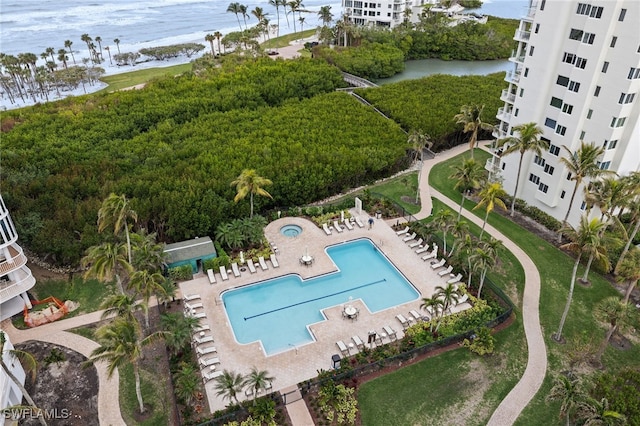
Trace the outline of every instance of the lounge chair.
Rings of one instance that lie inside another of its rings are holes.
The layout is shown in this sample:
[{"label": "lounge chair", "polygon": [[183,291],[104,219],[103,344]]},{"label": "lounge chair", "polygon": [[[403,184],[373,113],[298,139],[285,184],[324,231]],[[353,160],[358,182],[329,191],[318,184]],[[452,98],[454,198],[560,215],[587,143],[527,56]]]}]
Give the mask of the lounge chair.
[{"label": "lounge chair", "polygon": [[390,339],[391,340],[393,336],[393,340],[397,339],[397,333],[394,329],[389,326],[384,326],[383,329],[384,331]]},{"label": "lounge chair", "polygon": [[349,351],[347,346],[346,345],[343,341],[340,340],[336,342],[336,343],[339,349],[343,355],[349,355]]},{"label": "lounge chair", "polygon": [[333,223],[334,227],[339,233],[343,232],[343,230],[341,226],[337,220],[334,220]]},{"label": "lounge chair", "polygon": [[410,310],[409,313],[416,321],[423,321],[423,317],[420,313],[415,310]]},{"label": "lounge chair", "polygon": [[395,233],[399,236],[405,234],[407,234],[410,228],[408,227],[410,226],[406,226],[403,230],[398,231]]},{"label": "lounge chair", "polygon": [[217,353],[217,350],[215,346],[202,347],[198,346],[196,349],[196,352],[198,356],[200,356],[212,353]]},{"label": "lounge chair", "polygon": [[208,269],[207,272],[208,278],[210,282],[210,284],[215,284],[216,282],[216,280],[214,272],[212,269]]},{"label": "lounge chair", "polygon": [[449,265],[446,269],[438,272],[439,276],[444,276],[451,273],[453,269],[453,266],[451,265]]},{"label": "lounge chair", "polygon": [[364,225],[358,216],[357,218],[356,216],[355,220],[357,225],[361,228],[365,227],[364,226]]},{"label": "lounge chair", "polygon": [[326,234],[327,235],[331,235],[332,233],[327,224],[328,223],[323,223],[323,229]]},{"label": "lounge chair", "polygon": [[204,367],[208,367],[208,366],[220,364],[220,360],[218,357],[215,357],[211,358],[200,358],[199,361],[200,365]]},{"label": "lounge chair", "polygon": [[279,264],[277,260],[275,255],[273,254],[271,254],[270,257],[271,262],[274,268],[280,267],[279,266]]},{"label": "lounge chair", "polygon": [[198,294],[185,294],[182,298],[186,301],[198,300],[202,297]]},{"label": "lounge chair", "polygon": [[415,238],[417,234],[414,231],[413,233],[404,237],[403,240],[405,242],[407,242],[414,239]]},{"label": "lounge chair", "polygon": [[345,219],[343,222],[346,227],[348,230],[352,230],[354,229],[352,225],[348,219]]},{"label": "lounge chair", "polygon": [[411,248],[414,248],[422,244],[423,240],[421,237],[420,239],[413,243],[409,244],[410,249]]},{"label": "lounge chair", "polygon": [[215,371],[203,372],[203,377],[205,381],[206,382],[213,379],[223,375],[224,374],[223,371],[219,371],[217,370]]},{"label": "lounge chair", "polygon": [[203,308],[203,304],[202,303],[198,303],[190,304],[186,302],[184,304],[185,309],[191,311],[192,311],[199,308]]},{"label": "lounge chair", "polygon": [[409,320],[405,318],[402,314],[397,314],[396,317],[403,327],[404,328],[406,329],[410,324]]},{"label": "lounge chair", "polygon": [[219,268],[220,274],[222,278],[223,282],[224,281],[228,280],[228,276],[227,274],[226,267],[224,266],[220,266]]},{"label": "lounge chair", "polygon": [[185,311],[185,316],[189,316],[198,319],[206,318],[206,313],[204,312],[199,312],[197,313],[193,310],[189,310],[191,311]]},{"label": "lounge chair", "polygon": [[446,258],[445,260],[444,258],[439,261],[431,265],[430,265],[433,270],[434,268],[434,270],[444,266],[446,262]]},{"label": "lounge chair", "polygon": [[452,284],[460,282],[461,278],[462,280],[462,275],[463,274],[459,273],[455,276],[457,277],[452,278],[447,281],[447,284]]},{"label": "lounge chair", "polygon": [[434,259],[437,257],[437,254],[434,250],[433,252],[429,252],[429,253],[423,256],[422,255],[422,260],[427,261],[425,260]]},{"label": "lounge chair", "polygon": [[468,294],[465,294],[461,296],[455,304],[456,306],[466,302],[468,301]]},{"label": "lounge chair", "polygon": [[209,343],[214,342],[213,336],[209,335],[210,336],[205,336],[203,337],[197,336],[193,338],[194,343],[195,343],[199,345],[205,343]]},{"label": "lounge chair", "polygon": [[248,259],[247,261],[247,265],[251,273],[256,273],[256,268],[252,259]]},{"label": "lounge chair", "polygon": [[194,329],[193,332],[195,334],[206,331],[208,331],[210,330],[210,326],[208,324],[204,324]]},{"label": "lounge chair", "polygon": [[240,271],[238,267],[237,262],[236,264],[235,262],[231,264],[232,270],[235,277],[240,277]]},{"label": "lounge chair", "polygon": [[267,265],[265,260],[263,256],[260,256],[259,259],[259,263],[262,270],[266,270],[268,269],[268,265]]},{"label": "lounge chair", "polygon": [[360,349],[364,348],[364,344],[362,340],[356,335],[355,334],[352,338],[353,341],[356,347],[356,348]]},{"label": "lounge chair", "polygon": [[417,249],[416,252],[418,254],[420,254],[429,250],[431,248],[427,245],[426,245],[422,247]]}]

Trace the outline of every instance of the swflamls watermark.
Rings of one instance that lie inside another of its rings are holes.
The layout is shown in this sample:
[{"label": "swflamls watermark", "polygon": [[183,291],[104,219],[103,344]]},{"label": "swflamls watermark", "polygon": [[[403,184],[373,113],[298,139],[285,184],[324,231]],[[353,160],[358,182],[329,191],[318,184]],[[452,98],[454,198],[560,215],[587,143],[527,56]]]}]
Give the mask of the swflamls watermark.
[{"label": "swflamls watermark", "polygon": [[45,420],[60,419],[67,419],[71,417],[71,410],[67,409],[40,409],[32,407],[10,407],[2,409],[2,418],[9,420],[22,420],[44,418]]}]

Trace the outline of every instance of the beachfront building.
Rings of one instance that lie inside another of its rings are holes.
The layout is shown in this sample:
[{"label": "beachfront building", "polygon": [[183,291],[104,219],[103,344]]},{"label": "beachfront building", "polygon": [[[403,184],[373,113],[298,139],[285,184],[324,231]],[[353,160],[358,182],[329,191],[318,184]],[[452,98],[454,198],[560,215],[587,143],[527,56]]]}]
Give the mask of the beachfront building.
[{"label": "beachfront building", "polygon": [[[640,3],[636,0],[572,0],[562,1],[531,1],[527,14],[521,21],[514,38],[518,44],[510,60],[515,66],[506,76],[507,88],[502,91],[503,108],[499,109],[497,117],[500,121],[493,135],[499,139],[513,135],[513,128],[520,124],[534,122],[543,130],[543,136],[551,148],[540,157],[532,153],[525,154],[516,196],[560,220],[564,219],[575,183],[560,159],[569,154],[561,147],[566,146],[572,153],[578,149],[582,141],[604,147],[605,153],[597,160],[600,168],[617,172],[621,176],[640,169],[640,31]],[[492,177],[502,181],[507,192],[512,195],[516,185],[519,155],[514,154],[500,158],[497,151],[486,166]],[[577,191],[568,222],[575,226],[586,209],[583,187]]]},{"label": "beachfront building", "polygon": [[411,22],[418,22],[421,13],[425,5],[433,5],[437,3],[437,0],[382,0],[366,1],[342,0],[342,10],[345,17],[352,23],[356,25],[394,28],[400,25],[407,19]]},{"label": "beachfront building", "polygon": [[0,197],[0,320],[3,320],[23,311],[24,307],[32,308],[27,292],[35,285],[35,280],[30,270],[26,265],[27,259],[21,247],[17,244],[18,236],[14,225],[7,209],[1,196]]},{"label": "beachfront building", "polygon": [[[23,396],[21,390],[8,374],[2,369],[0,369],[0,409],[21,405]],[[12,355],[11,352],[14,348],[7,334],[0,330],[4,335],[4,340],[3,351],[1,355],[3,362],[20,383],[24,385],[26,374],[18,358]],[[7,424],[13,424],[13,422],[6,418],[3,414],[0,418],[0,426]]]}]

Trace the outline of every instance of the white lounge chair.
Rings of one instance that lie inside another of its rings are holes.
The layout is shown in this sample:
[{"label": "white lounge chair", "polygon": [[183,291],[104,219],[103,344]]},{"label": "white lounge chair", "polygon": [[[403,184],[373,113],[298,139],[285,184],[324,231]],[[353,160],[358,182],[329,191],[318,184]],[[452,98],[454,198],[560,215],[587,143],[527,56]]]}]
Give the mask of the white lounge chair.
[{"label": "white lounge chair", "polygon": [[186,301],[198,300],[202,297],[198,294],[185,294],[184,296],[183,294],[183,299]]},{"label": "white lounge chair", "polygon": [[447,284],[452,284],[460,282],[461,278],[462,280],[462,275],[463,274],[459,273],[455,276],[457,277],[452,278],[447,281]]},{"label": "white lounge chair", "polygon": [[403,240],[405,242],[407,242],[414,239],[415,238],[417,234],[414,231],[413,233],[404,237]]},{"label": "white lounge chair", "polygon": [[219,268],[220,274],[222,278],[223,282],[224,281],[228,280],[228,276],[227,274],[226,267],[224,266],[220,266]]},{"label": "white lounge chair", "polygon": [[268,265],[267,265],[265,260],[263,256],[260,256],[259,259],[259,263],[262,270],[266,270],[268,269]]},{"label": "white lounge chair", "polygon": [[210,282],[210,284],[212,284],[216,283],[216,280],[214,272],[212,269],[208,269],[207,272],[208,278]]},{"label": "white lounge chair", "polygon": [[223,375],[224,374],[223,371],[216,371],[218,370],[214,371],[203,372],[203,377],[205,381],[205,382],[216,378]]},{"label": "white lounge chair", "polygon": [[343,222],[346,227],[348,230],[352,230],[354,229],[352,225],[351,224],[348,219],[345,219]]},{"label": "white lounge chair", "polygon": [[406,226],[403,230],[398,231],[395,233],[399,236],[405,234],[407,234],[410,228],[408,227],[410,226]]},{"label": "white lounge chair", "polygon": [[238,267],[237,262],[236,264],[235,262],[231,264],[232,270],[235,277],[240,277],[240,271]]},{"label": "white lounge chair", "polygon": [[341,226],[337,220],[334,220],[333,223],[334,227],[339,233],[343,232],[343,230]]},{"label": "white lounge chair", "polygon": [[410,310],[409,313],[416,321],[421,321],[423,320],[423,316],[418,312],[415,310]]},{"label": "white lounge chair", "polygon": [[185,311],[185,316],[189,316],[198,319],[206,318],[206,314],[203,310],[203,312],[197,312],[193,310],[187,310],[189,311]]},{"label": "white lounge chair", "polygon": [[208,367],[208,366],[220,364],[220,361],[218,357],[215,357],[211,358],[200,358],[199,361],[200,365],[204,367]]},{"label": "white lounge chair", "polygon": [[198,356],[200,356],[212,353],[217,353],[217,350],[215,346],[202,347],[198,346],[196,349],[196,352]]},{"label": "white lounge chair", "polygon": [[195,334],[206,331],[208,331],[210,330],[210,326],[208,324],[204,324],[194,329],[193,332]]},{"label": "white lounge chair", "polygon": [[323,229],[326,234],[327,235],[331,235],[332,233],[327,224],[328,223],[323,223]]},{"label": "white lounge chair", "polygon": [[434,268],[434,270],[444,266],[446,262],[446,258],[445,260],[444,258],[439,261],[431,265],[430,265],[433,270]]},{"label": "white lounge chair", "polygon": [[343,341],[340,340],[336,342],[336,343],[339,349],[343,355],[349,355],[349,351],[347,346],[346,345]]},{"label": "white lounge chair", "polygon": [[403,316],[402,314],[397,314],[396,317],[403,327],[403,328],[407,328],[410,324],[410,321]]},{"label": "white lounge chair", "polygon": [[205,343],[209,343],[214,342],[213,336],[209,335],[207,336],[202,337],[198,336],[194,337],[193,340],[195,343],[199,345]]},{"label": "white lounge chair", "polygon": [[360,349],[364,348],[364,344],[362,340],[356,335],[355,334],[352,338],[353,341],[356,347],[356,348]]},{"label": "white lounge chair", "polygon": [[202,303],[198,303],[190,304],[186,302],[184,304],[185,309],[191,311],[199,308],[203,308],[203,304]]},{"label": "white lounge chair", "polygon": [[279,264],[277,260],[275,255],[273,254],[271,254],[270,257],[271,262],[274,268],[280,267],[279,266]]},{"label": "white lounge chair", "polygon": [[421,248],[418,248],[416,251],[417,254],[420,254],[429,250],[431,248],[427,245],[426,245]]},{"label": "white lounge chair", "polygon": [[415,242],[410,244],[409,245],[410,248],[414,248],[422,244],[423,240],[422,237]]},{"label": "white lounge chair", "polygon": [[455,305],[459,305],[468,301],[468,294],[465,294],[461,296],[455,304]]},{"label": "white lounge chair", "polygon": [[453,266],[451,265],[449,265],[446,269],[438,272],[439,276],[444,276],[451,273],[453,269]]},{"label": "white lounge chair", "polygon": [[429,253],[423,256],[422,255],[422,260],[427,261],[425,260],[434,259],[437,257],[437,254],[434,250],[433,252],[429,252]]},{"label": "white lounge chair", "polygon": [[364,222],[363,224],[359,217],[356,217],[355,220],[357,225],[361,228],[365,227],[364,226]]},{"label": "white lounge chair", "polygon": [[251,273],[256,273],[256,268],[252,259],[248,259],[247,261],[247,265]]},{"label": "white lounge chair", "polygon": [[384,326],[383,329],[384,331],[390,339],[391,340],[393,336],[393,340],[397,339],[397,333],[394,329],[389,326]]}]

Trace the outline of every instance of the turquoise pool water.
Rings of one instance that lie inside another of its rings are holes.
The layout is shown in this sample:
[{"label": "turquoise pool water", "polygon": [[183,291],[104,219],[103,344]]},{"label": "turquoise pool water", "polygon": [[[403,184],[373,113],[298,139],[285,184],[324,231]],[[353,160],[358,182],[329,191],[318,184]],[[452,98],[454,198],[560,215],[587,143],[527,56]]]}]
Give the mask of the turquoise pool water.
[{"label": "turquoise pool water", "polygon": [[420,294],[376,247],[370,240],[364,239],[329,247],[326,251],[338,268],[338,272],[306,280],[292,274],[226,292],[221,296],[236,339],[241,344],[260,341],[267,355],[278,353],[314,341],[307,326],[325,319],[320,309],[348,303],[350,299],[362,299],[372,313],[417,299]]}]

